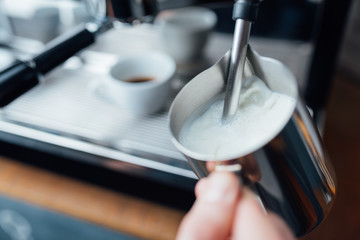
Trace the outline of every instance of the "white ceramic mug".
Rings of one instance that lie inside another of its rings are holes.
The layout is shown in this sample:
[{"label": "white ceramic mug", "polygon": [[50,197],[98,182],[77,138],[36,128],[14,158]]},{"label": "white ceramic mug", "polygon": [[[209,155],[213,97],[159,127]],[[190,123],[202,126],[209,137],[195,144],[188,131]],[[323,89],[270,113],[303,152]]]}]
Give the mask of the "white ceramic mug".
[{"label": "white ceramic mug", "polygon": [[138,114],[150,114],[161,110],[165,103],[167,102],[172,89],[170,81],[175,73],[176,67],[175,61],[167,54],[160,52],[148,52],[143,54],[132,55],[119,60],[119,61],[110,68],[109,78],[105,79],[105,84],[111,99],[125,109],[126,111]]},{"label": "white ceramic mug", "polygon": [[192,61],[200,57],[208,40],[209,36],[217,21],[217,16],[212,10],[201,7],[189,7],[172,10],[162,11],[157,17],[156,22],[159,27],[163,42],[164,45],[169,54],[174,57],[177,62],[182,63]]}]

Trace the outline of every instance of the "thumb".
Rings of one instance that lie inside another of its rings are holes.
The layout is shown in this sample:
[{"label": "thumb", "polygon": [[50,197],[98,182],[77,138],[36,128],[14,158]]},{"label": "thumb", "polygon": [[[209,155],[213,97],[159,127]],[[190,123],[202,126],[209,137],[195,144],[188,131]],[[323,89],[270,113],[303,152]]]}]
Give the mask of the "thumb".
[{"label": "thumb", "polygon": [[240,194],[240,186],[238,178],[234,175],[230,173],[220,172],[214,172],[206,179],[200,180],[201,190],[197,191],[198,198],[190,211],[183,220],[180,226],[177,237],[178,240],[201,239],[212,240],[227,239],[230,235],[234,213],[234,209]]},{"label": "thumb", "polygon": [[278,216],[270,212],[266,213],[256,200],[253,194],[247,188],[243,195],[244,196],[237,206],[235,219],[234,220],[234,236],[233,234],[234,239],[251,240],[261,240],[265,239],[270,240],[295,240],[294,235],[284,221]]}]

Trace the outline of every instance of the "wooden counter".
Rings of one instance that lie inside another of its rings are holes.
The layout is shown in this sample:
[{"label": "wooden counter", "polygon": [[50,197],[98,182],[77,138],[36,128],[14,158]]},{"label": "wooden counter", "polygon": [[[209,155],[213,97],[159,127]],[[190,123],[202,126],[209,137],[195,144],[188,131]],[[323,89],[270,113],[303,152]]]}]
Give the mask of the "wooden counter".
[{"label": "wooden counter", "polygon": [[113,191],[76,180],[2,157],[0,157],[0,194],[41,207],[59,212],[82,220],[135,236],[147,239],[174,239],[179,224],[185,212],[177,210]]}]

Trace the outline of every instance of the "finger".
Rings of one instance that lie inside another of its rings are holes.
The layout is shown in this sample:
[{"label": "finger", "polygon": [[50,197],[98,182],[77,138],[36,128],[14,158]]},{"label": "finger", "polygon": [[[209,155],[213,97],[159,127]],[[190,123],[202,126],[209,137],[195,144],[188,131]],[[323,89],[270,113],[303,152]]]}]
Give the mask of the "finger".
[{"label": "finger", "polygon": [[207,179],[199,184],[203,184],[198,190],[198,197],[192,208],[183,220],[180,226],[177,237],[178,240],[200,239],[213,240],[218,240],[225,239],[229,236],[232,225],[232,221],[234,216],[234,208],[236,205],[240,192],[240,185],[237,177],[229,173],[217,172],[210,175]]},{"label": "finger", "polygon": [[[269,212],[267,216],[268,216],[268,221],[271,222],[274,227],[274,231],[278,232],[277,233],[277,235],[282,235],[284,240],[295,240],[295,237],[293,233],[290,229],[288,225],[284,222],[284,220],[277,215],[273,213]],[[275,239],[275,235],[274,238],[272,239]]]},{"label": "finger", "polygon": [[197,183],[195,187],[195,196],[198,197],[205,191],[208,187],[209,178],[203,178],[201,179],[197,182]]},{"label": "finger", "polygon": [[236,212],[233,228],[233,235],[234,239],[251,240],[261,240],[265,239],[270,240],[290,240],[295,239],[292,232],[281,218],[276,215],[272,213],[265,213],[264,209],[261,207],[253,195],[253,194],[246,193],[239,203],[237,207]]}]

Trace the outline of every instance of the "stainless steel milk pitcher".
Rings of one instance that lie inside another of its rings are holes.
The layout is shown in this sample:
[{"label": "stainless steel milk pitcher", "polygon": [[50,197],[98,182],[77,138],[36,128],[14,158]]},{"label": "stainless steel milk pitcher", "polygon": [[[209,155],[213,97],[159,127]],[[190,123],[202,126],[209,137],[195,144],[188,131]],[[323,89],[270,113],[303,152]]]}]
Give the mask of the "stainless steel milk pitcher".
[{"label": "stainless steel milk pitcher", "polygon": [[247,63],[245,67],[245,75],[255,74],[266,83],[271,90],[294,97],[297,103],[292,115],[277,136],[260,148],[249,154],[218,162],[208,159],[200,154],[193,153],[179,142],[179,133],[185,122],[199,107],[203,106],[225,89],[226,73],[230,54],[225,55],[219,62],[190,81],[178,94],[172,104],[169,115],[172,138],[174,144],[185,156],[199,178],[206,177],[210,172],[219,168],[236,172],[241,177],[242,181],[258,195],[265,209],[275,212],[285,220],[298,237],[308,233],[320,224],[328,214],[334,201],[336,185],[335,176],[318,132],[307,109],[299,96],[297,82],[290,70],[277,60],[260,56],[249,47],[247,54]]}]

